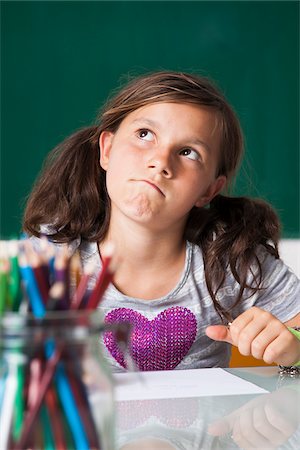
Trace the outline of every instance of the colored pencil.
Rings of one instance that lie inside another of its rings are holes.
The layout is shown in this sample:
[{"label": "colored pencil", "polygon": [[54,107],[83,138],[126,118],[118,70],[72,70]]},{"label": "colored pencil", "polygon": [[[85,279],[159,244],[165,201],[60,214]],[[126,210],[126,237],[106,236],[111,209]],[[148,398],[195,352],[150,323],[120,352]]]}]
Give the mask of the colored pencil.
[{"label": "colored pencil", "polygon": [[25,288],[27,292],[34,315],[38,318],[44,317],[46,311],[39,288],[36,281],[32,268],[29,265],[26,258],[25,253],[21,253],[19,257],[19,264],[21,275],[25,285]]},{"label": "colored pencil", "polygon": [[6,380],[4,394],[2,402],[2,407],[0,413],[0,431],[1,429],[0,438],[0,449],[5,450],[9,448],[9,443],[10,435],[12,427],[13,415],[16,394],[18,386],[17,369],[17,364],[11,362]]},{"label": "colored pencil", "polygon": [[115,270],[116,262],[113,258],[114,252],[114,247],[112,243],[109,243],[103,252],[102,263],[102,269],[98,278],[95,286],[90,296],[87,301],[85,309],[89,310],[92,309],[96,309],[99,304],[101,300],[103,295],[111,281],[112,281]]},{"label": "colored pencil", "polygon": [[94,273],[94,268],[95,268],[94,264],[89,264],[85,269],[83,275],[82,275],[76,290],[72,298],[70,308],[72,310],[80,309],[82,307],[85,295],[86,295],[91,275]]},{"label": "colored pencil", "polygon": [[55,444],[55,448],[58,450],[67,450],[66,440],[65,437],[61,419],[60,417],[59,408],[57,397],[54,387],[50,387],[46,393],[45,398],[45,402],[47,406],[51,425],[52,427],[53,436]]},{"label": "colored pencil", "polygon": [[78,408],[74,399],[69,382],[66,375],[64,368],[60,363],[58,365],[55,376],[55,382],[65,414],[73,436],[75,443],[76,450],[89,450],[89,446],[87,436],[83,426],[82,421],[78,412]]},{"label": "colored pencil", "polygon": [[24,369],[24,364],[19,364],[17,368],[17,387],[15,399],[14,415],[13,420],[13,428],[12,435],[14,440],[19,439],[21,432],[23,423],[24,415],[24,387],[25,377],[24,373],[25,367]]},{"label": "colored pencil", "polygon": [[12,301],[12,311],[18,311],[22,298],[22,293],[20,275],[18,260],[18,249],[19,251],[18,241],[14,240],[8,242],[8,255],[10,266],[9,286],[8,286]]},{"label": "colored pencil", "polygon": [[78,410],[88,438],[89,448],[95,450],[100,449],[100,445],[90,407],[85,387],[81,379],[80,374],[76,374],[76,372],[70,367],[66,369],[68,379],[75,399],[78,406]]},{"label": "colored pencil", "polygon": [[46,367],[41,378],[40,382],[37,396],[34,403],[31,408],[25,416],[23,427],[19,441],[16,444],[14,448],[16,450],[21,450],[26,448],[26,444],[38,413],[45,397],[46,392],[52,380],[59,360],[61,356],[62,351],[61,347],[57,346],[55,351],[51,357],[47,360]]},{"label": "colored pencil", "polygon": [[63,282],[65,286],[65,290],[63,298],[59,305],[60,309],[69,309],[70,305],[70,299],[69,294],[70,296],[69,287],[70,280],[69,267],[70,263],[69,262],[69,254],[68,247],[64,245],[59,250],[57,253],[54,264],[55,274],[55,282]]},{"label": "colored pencil", "polygon": [[[100,444],[85,387],[75,366],[70,371],[64,368],[64,345],[47,340],[45,346],[46,362],[42,364],[42,360],[35,355],[31,361],[29,383],[25,390],[24,372],[17,370],[12,383],[12,370],[6,378],[1,407],[1,427],[4,423],[5,434],[1,433],[0,448],[5,448],[10,443],[15,450],[37,445],[32,439],[33,426],[38,418],[38,414],[41,410],[42,433],[38,440],[44,440],[44,447],[50,450],[57,448],[64,450],[68,448],[70,436],[65,434],[57,419],[57,409],[59,409],[63,421],[67,421],[73,442],[71,446],[79,450],[100,449]],[[89,291],[88,287],[95,266],[87,266],[80,277],[80,259],[78,253],[72,261],[69,254],[68,247],[64,245],[54,256],[53,247],[43,238],[44,253],[36,252],[31,243],[25,240],[19,245],[17,255],[15,249],[7,254],[5,245],[0,246],[0,274],[3,280],[0,289],[3,294],[0,300],[0,312],[9,309],[17,310],[24,307],[24,294],[22,303],[16,293],[21,292],[21,281],[33,313],[37,319],[43,318],[48,310],[59,309],[67,309],[78,310],[82,308],[89,310],[95,309],[112,279],[115,268],[115,261],[113,257],[113,246],[109,245],[103,253],[102,268],[93,290]],[[76,290],[70,299],[70,279]],[[12,394],[13,402],[9,404],[7,390]],[[26,413],[23,395],[26,391],[27,407]],[[12,412],[16,406],[15,418],[12,423]],[[11,277],[10,292],[8,292],[9,277]],[[52,428],[52,433],[47,433],[47,427]],[[10,415],[5,413],[5,421],[3,411],[10,411]],[[57,395],[53,387],[56,386]]]},{"label": "colored pencil", "polygon": [[5,310],[10,310],[11,308],[9,297],[8,285],[9,279],[9,265],[8,261],[4,259],[0,259],[0,316],[4,315]]},{"label": "colored pencil", "polygon": [[49,296],[47,304],[47,311],[52,311],[58,309],[62,309],[59,307],[65,296],[65,284],[61,281],[56,281],[52,286],[49,291]]},{"label": "colored pencil", "polygon": [[40,414],[43,442],[43,446],[44,450],[56,450],[56,448],[54,440],[52,431],[51,422],[48,409],[46,407],[44,403],[41,408],[41,410]]}]

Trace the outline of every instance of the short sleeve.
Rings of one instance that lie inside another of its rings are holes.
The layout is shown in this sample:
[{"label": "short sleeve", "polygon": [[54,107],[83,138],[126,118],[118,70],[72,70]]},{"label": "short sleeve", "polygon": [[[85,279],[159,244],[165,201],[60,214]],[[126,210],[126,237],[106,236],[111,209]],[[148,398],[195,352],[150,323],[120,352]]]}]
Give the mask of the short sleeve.
[{"label": "short sleeve", "polygon": [[263,248],[260,248],[258,254],[262,269],[262,275],[263,279],[262,288],[250,297],[245,294],[245,299],[241,305],[243,312],[253,306],[259,307],[269,312],[283,322],[290,320],[300,312],[300,281],[297,277],[285,263],[281,259],[277,259]]},{"label": "short sleeve", "polygon": [[[81,238],[79,237],[75,239],[68,243],[69,251],[72,256],[79,247],[81,243]],[[36,251],[41,251],[41,239],[37,237],[33,236],[31,237],[30,238],[30,242],[31,240],[33,246]],[[40,232],[46,236],[51,234],[52,230],[51,226],[47,225],[41,225]],[[64,244],[54,243],[54,245],[58,248]]]}]

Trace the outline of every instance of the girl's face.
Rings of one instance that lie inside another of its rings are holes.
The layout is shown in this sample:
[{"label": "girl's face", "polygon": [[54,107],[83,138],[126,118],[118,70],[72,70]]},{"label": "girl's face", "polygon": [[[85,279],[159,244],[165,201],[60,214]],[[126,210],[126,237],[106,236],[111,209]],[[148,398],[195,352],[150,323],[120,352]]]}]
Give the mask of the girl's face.
[{"label": "girl's face", "polygon": [[211,109],[191,104],[162,102],[150,104],[133,111],[124,119],[115,133],[103,131],[99,141],[101,151],[100,164],[107,173],[107,187],[110,198],[113,218],[117,214],[155,229],[176,226],[184,227],[189,213],[193,206],[201,207],[208,203],[223,187],[226,181],[224,176],[216,177],[219,157],[220,139],[220,131],[217,125],[217,113]]}]

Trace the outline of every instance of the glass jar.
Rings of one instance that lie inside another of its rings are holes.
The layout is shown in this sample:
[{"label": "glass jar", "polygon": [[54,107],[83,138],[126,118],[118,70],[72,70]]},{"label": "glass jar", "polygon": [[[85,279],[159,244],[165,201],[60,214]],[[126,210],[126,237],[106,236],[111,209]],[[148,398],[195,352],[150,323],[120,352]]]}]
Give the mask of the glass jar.
[{"label": "glass jar", "polygon": [[43,319],[37,319],[32,316],[13,313],[6,313],[0,320],[0,450],[11,449],[93,449],[114,450],[114,422],[113,389],[111,374],[102,355],[99,339],[107,329],[112,330],[111,326],[103,324],[101,312],[82,311],[49,312]]}]

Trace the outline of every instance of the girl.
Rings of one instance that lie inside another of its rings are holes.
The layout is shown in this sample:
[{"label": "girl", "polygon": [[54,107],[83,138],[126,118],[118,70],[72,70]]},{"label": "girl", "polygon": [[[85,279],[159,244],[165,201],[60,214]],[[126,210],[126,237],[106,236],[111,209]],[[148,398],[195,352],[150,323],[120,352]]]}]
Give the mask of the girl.
[{"label": "girl", "polygon": [[[54,150],[29,199],[24,218],[24,231],[38,237],[45,227],[50,239],[57,243],[68,243],[73,250],[79,249],[83,267],[93,260],[99,272],[101,265],[101,251],[108,240],[114,242],[122,262],[101,304],[106,322],[129,321],[133,324],[130,346],[133,358],[140,370],[182,369],[204,367],[228,367],[231,344],[237,346],[242,354],[251,355],[268,363],[276,362],[285,365],[291,365],[300,359],[300,342],[286,326],[300,326],[300,283],[278,257],[279,224],[277,217],[269,205],[261,201],[224,196],[237,170],[242,154],[242,134],[235,114],[222,95],[208,80],[191,74],[171,72],[158,72],[135,79],[110,100],[103,110],[98,124],[75,133]],[[106,334],[104,340],[104,350],[115,370],[124,370],[125,360],[112,335]]]}]

